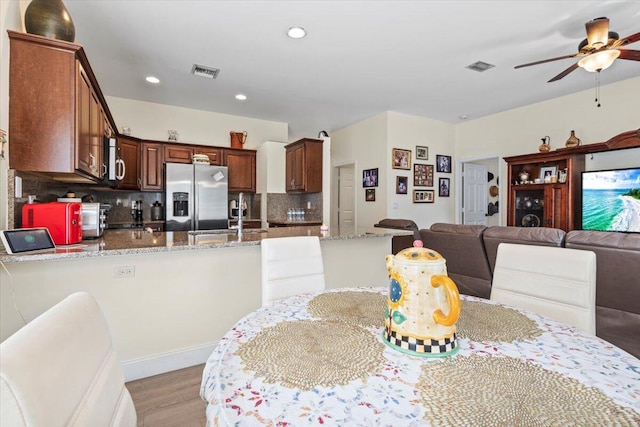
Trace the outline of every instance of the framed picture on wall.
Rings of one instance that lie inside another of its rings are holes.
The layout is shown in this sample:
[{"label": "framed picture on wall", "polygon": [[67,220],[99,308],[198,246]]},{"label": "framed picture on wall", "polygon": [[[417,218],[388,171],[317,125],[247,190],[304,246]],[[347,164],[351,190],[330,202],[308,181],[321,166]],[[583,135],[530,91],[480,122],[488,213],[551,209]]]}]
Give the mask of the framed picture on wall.
[{"label": "framed picture on wall", "polygon": [[378,185],[378,168],[373,168],[375,169],[367,169],[363,170],[363,187],[377,187]]},{"label": "framed picture on wall", "polygon": [[426,186],[430,187],[433,186],[433,165],[419,164],[415,163],[414,166],[414,186]]},{"label": "framed picture on wall", "polygon": [[433,203],[434,201],[434,190],[413,190],[413,202],[416,203]]},{"label": "framed picture on wall", "polygon": [[428,160],[428,147],[424,146],[416,146],[416,160]]},{"label": "framed picture on wall", "polygon": [[373,188],[369,189],[366,189],[365,192],[365,201],[369,202],[371,201],[375,201],[375,189],[371,189]]},{"label": "framed picture on wall", "polygon": [[442,197],[449,197],[450,193],[450,179],[448,178],[439,178],[439,196]]},{"label": "framed picture on wall", "polygon": [[392,169],[402,169],[411,170],[411,150],[406,150],[402,149],[392,148]]},{"label": "framed picture on wall", "polygon": [[451,173],[451,156],[441,155],[436,155],[436,163],[437,167],[436,171],[439,172],[447,173]]},{"label": "framed picture on wall", "polygon": [[397,176],[396,179],[396,194],[407,194],[408,192],[408,177],[404,176]]}]

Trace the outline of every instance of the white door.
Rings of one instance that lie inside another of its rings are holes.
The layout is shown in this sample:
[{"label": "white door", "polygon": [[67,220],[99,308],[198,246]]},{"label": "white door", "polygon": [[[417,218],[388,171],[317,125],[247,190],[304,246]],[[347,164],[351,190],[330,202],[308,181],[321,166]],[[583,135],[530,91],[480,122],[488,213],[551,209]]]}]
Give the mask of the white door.
[{"label": "white door", "polygon": [[338,222],[340,233],[351,233],[355,231],[355,205],[354,164],[347,165],[339,167],[339,174],[338,217]]},{"label": "white door", "polygon": [[487,220],[486,216],[487,210],[487,167],[483,165],[479,165],[471,163],[464,163],[463,166],[463,224],[472,224],[487,225]]}]

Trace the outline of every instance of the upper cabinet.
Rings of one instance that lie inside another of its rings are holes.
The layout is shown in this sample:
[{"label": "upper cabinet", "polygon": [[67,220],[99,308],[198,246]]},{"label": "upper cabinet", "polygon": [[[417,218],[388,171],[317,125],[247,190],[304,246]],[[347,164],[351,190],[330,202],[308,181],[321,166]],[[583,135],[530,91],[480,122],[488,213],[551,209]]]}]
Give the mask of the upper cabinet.
[{"label": "upper cabinet", "polygon": [[141,144],[137,141],[128,137],[120,135],[117,139],[116,148],[116,182],[117,188],[122,189],[139,190],[141,186],[141,171],[140,164]]},{"label": "upper cabinet", "polygon": [[322,140],[304,138],[286,146],[286,172],[285,176],[287,192],[304,193],[316,193],[322,191],[323,149]]},{"label": "upper cabinet", "polygon": [[244,192],[255,193],[256,189],[256,151],[245,149],[230,149],[224,148],[222,151],[222,165],[228,167],[228,192]]},{"label": "upper cabinet", "polygon": [[75,44],[34,35],[8,31],[10,40],[9,111],[9,127],[11,134],[11,142],[9,166],[17,170],[43,173],[66,181],[97,182],[101,180],[105,170],[103,152],[104,137],[113,133],[115,125],[82,47]]},{"label": "upper cabinet", "polygon": [[169,143],[164,144],[164,161],[168,163],[182,163],[187,164],[192,163],[192,159],[194,152],[193,146],[183,144]]},{"label": "upper cabinet", "polygon": [[145,142],[142,143],[141,160],[141,178],[142,182],[141,186],[141,190],[146,191],[163,191],[164,187],[163,182],[163,173],[164,153],[163,144],[156,142]]}]

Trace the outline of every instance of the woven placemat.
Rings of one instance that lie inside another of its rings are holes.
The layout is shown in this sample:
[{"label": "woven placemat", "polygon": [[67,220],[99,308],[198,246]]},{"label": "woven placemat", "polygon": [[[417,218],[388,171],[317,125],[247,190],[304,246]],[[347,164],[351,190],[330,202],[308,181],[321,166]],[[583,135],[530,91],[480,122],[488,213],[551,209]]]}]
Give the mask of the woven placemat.
[{"label": "woven placemat", "polygon": [[264,377],[266,383],[280,382],[284,386],[309,390],[319,386],[331,387],[337,385],[343,385],[357,379],[363,379],[380,370],[385,360],[383,356],[385,345],[371,332],[356,325],[336,320],[302,320],[281,322],[271,327],[265,328],[240,347],[236,354],[240,356],[246,368],[256,372],[256,377]]},{"label": "woven placemat", "polygon": [[353,291],[345,291],[343,292],[333,292],[321,294],[309,301],[307,308],[310,314],[314,317],[321,319],[339,319],[343,321],[365,327],[373,326],[378,327],[384,327],[385,309],[387,306],[387,297],[379,293],[364,291],[359,292]]},{"label": "woven placemat", "polygon": [[618,405],[598,389],[586,386],[576,380],[545,369],[532,363],[509,357],[485,357],[473,355],[469,357],[460,356],[432,361],[424,365],[416,387],[421,401],[425,408],[425,419],[436,426],[566,426],[640,426],[640,413]]},{"label": "woven placemat", "polygon": [[543,331],[538,326],[535,321],[511,308],[474,301],[461,300],[461,313],[457,323],[457,334],[459,338],[464,338],[478,342],[511,342],[527,340],[531,340],[541,335]]}]

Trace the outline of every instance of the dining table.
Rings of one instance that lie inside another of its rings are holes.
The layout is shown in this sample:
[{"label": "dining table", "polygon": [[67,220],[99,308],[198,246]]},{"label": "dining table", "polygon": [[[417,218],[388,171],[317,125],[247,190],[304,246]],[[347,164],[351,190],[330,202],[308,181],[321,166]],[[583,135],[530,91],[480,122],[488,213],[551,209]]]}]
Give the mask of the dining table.
[{"label": "dining table", "polygon": [[354,426],[640,426],[640,360],[592,334],[532,312],[471,296],[461,295],[461,312],[456,324],[459,351],[446,357],[422,357],[400,351],[384,339],[384,323],[388,288],[357,287],[302,294],[275,301],[250,313],[235,324],[222,338],[208,359],[203,372],[200,394],[206,402],[207,426],[305,426],[309,425]]}]

